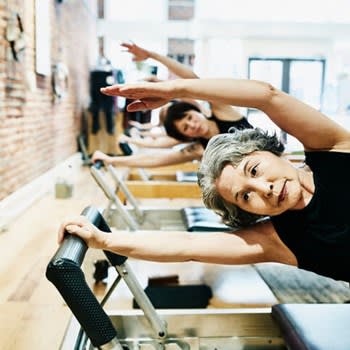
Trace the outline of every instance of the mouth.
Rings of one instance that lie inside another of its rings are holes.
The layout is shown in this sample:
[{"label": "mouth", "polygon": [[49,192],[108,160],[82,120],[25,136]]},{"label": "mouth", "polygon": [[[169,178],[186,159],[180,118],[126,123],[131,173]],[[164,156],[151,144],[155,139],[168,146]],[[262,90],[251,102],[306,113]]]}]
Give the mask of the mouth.
[{"label": "mouth", "polygon": [[285,198],[287,194],[287,190],[286,186],[287,180],[285,180],[279,195],[278,198],[278,204],[280,204]]}]

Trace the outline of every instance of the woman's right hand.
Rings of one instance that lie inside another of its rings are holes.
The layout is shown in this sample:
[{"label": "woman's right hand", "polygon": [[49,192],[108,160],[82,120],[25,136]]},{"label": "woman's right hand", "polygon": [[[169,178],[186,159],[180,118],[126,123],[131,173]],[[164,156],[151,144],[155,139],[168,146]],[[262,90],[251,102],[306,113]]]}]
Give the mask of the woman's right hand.
[{"label": "woman's right hand", "polygon": [[99,160],[103,161],[106,164],[111,164],[112,162],[112,161],[111,157],[102,152],[97,150],[93,153],[91,161],[94,163]]},{"label": "woman's right hand", "polygon": [[84,216],[74,216],[65,219],[60,226],[57,239],[59,244],[62,243],[67,233],[73,235],[78,236],[84,240],[87,245],[91,248],[101,249],[105,249],[106,245],[106,241],[111,233],[101,231],[95,226]]},{"label": "woman's right hand", "polygon": [[121,46],[127,49],[126,51],[134,55],[132,60],[136,62],[145,60],[149,58],[150,56],[149,52],[133,43],[129,44],[131,43],[122,42],[124,43],[121,43]]}]

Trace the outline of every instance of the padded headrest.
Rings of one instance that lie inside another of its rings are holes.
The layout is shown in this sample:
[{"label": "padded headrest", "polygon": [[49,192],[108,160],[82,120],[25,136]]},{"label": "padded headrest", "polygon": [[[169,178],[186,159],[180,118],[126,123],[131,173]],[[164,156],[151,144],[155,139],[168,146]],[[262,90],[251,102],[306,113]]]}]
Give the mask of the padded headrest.
[{"label": "padded headrest", "polygon": [[186,225],[187,231],[192,232],[202,231],[203,232],[232,231],[235,229],[226,225],[222,222],[221,217],[211,210],[203,207],[190,207],[184,208],[181,211],[185,225]]},{"label": "padded headrest", "polygon": [[272,306],[272,316],[278,323],[287,346],[289,350],[350,350],[350,304],[280,304]]},{"label": "padded headrest", "polygon": [[197,172],[192,172],[176,171],[176,180],[179,182],[193,182],[197,183],[198,179],[197,174]]}]

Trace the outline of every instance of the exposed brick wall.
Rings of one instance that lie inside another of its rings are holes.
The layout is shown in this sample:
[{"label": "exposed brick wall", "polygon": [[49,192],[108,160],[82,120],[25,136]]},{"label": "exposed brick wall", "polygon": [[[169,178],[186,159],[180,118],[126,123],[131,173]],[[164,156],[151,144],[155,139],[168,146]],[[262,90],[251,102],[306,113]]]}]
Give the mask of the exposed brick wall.
[{"label": "exposed brick wall", "polygon": [[[90,9],[89,4],[94,4],[94,1],[72,0],[64,1],[60,4],[50,0],[51,44],[51,61],[52,65],[60,61],[64,62],[69,68],[68,93],[59,103],[55,102],[52,89],[51,76],[40,76],[35,73],[35,25],[34,0],[8,0],[6,6],[0,1],[0,30],[2,34],[0,40],[0,200],[42,174],[78,150],[76,139],[80,131],[80,122],[82,111],[89,104],[89,74],[90,68],[96,54],[96,31],[95,8]],[[7,24],[12,11],[18,12],[21,16],[27,40],[24,54],[20,62],[15,62],[9,55],[9,45],[5,38]]]}]

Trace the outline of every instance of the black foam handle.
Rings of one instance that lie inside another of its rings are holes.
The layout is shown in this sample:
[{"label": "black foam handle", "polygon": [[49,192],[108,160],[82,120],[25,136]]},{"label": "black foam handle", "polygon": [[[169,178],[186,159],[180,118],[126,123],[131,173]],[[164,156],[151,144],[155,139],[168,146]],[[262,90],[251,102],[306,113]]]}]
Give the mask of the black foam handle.
[{"label": "black foam handle", "polygon": [[104,166],[104,164],[102,160],[98,160],[94,162],[92,166],[99,170],[100,169]]},{"label": "black foam handle", "polygon": [[120,148],[124,154],[125,155],[127,156],[132,155],[133,151],[129,144],[125,142],[120,142],[119,145]]},{"label": "black foam handle", "polygon": [[52,261],[47,265],[46,276],[55,286],[82,327],[94,346],[97,347],[108,343],[116,337],[117,333],[112,324],[110,319],[104,311],[87,284],[83,273],[79,266],[74,262],[70,260],[60,258],[60,259]]},{"label": "black foam handle", "polygon": [[[98,347],[107,343],[116,337],[116,332],[110,319],[104,311],[87,284],[83,273],[80,267],[82,263],[88,248],[85,242],[77,236],[67,235],[59,248],[49,263],[46,270],[46,277],[54,284],[95,347]],[[100,213],[93,207],[88,207],[83,210],[82,215],[86,216],[94,225],[104,231],[111,231]],[[109,252],[107,256],[112,263],[123,263],[127,258]]]}]

